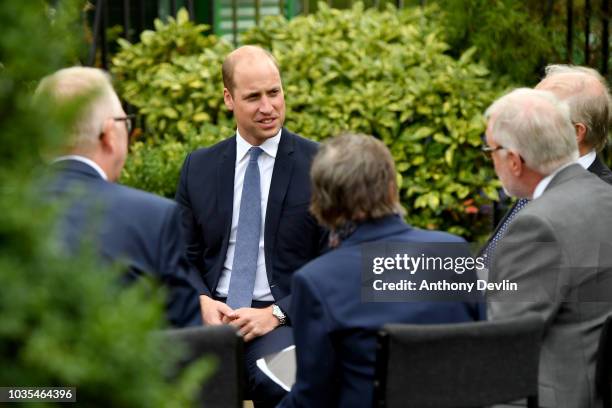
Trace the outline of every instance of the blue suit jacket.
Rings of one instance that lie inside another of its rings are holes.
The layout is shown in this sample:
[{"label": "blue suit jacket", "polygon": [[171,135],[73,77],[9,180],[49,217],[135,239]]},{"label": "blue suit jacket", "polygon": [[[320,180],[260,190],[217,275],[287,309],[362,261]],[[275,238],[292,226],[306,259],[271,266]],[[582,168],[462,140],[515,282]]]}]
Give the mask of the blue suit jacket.
[{"label": "blue suit jacket", "polygon": [[185,241],[180,229],[180,214],[177,205],[172,201],[138,190],[105,181],[95,170],[85,163],[73,160],[65,160],[52,165],[54,180],[45,188],[49,198],[67,206],[63,211],[60,228],[61,238],[71,252],[79,249],[82,244],[90,240],[97,246],[96,251],[107,262],[120,261],[128,267],[123,280],[128,283],[142,276],[152,276],[161,281],[169,292],[166,306],[168,319],[173,326],[181,326],[201,324],[199,301],[202,284],[194,268],[190,266],[185,257]]},{"label": "blue suit jacket", "polygon": [[[288,310],[291,279],[294,272],[307,262],[317,256],[324,245],[325,235],[309,212],[310,196],[310,164],[318,148],[317,144],[292,133],[283,128],[273,172],[267,205],[264,234],[266,271],[272,294],[277,304],[284,310]],[[189,260],[200,269],[206,288],[206,294],[214,295],[223,268],[229,241],[232,220],[236,146],[236,135],[211,147],[199,149],[188,155],[183,165],[176,198],[183,211],[183,222],[187,235]]]},{"label": "blue suit jacket", "polygon": [[461,238],[445,233],[415,229],[409,226],[398,216],[389,216],[382,219],[361,224],[354,233],[337,248],[309,263],[296,273],[293,284],[293,296],[291,310],[297,359],[297,373],[296,382],[289,393],[281,402],[280,407],[371,407],[373,403],[373,389],[376,349],[376,333],[385,323],[443,323],[471,321],[479,318],[478,304],[463,302],[380,302],[365,303],[361,301],[361,271],[362,267],[361,244],[380,241],[416,243],[453,242],[464,242]]}]

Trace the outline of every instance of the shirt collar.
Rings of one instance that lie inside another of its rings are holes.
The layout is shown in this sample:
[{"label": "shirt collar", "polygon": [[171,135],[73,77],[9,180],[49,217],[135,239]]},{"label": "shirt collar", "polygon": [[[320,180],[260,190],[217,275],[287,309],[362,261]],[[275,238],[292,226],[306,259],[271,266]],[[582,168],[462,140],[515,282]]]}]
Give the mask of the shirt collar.
[{"label": "shirt collar", "polygon": [[552,173],[541,180],[536,187],[533,194],[532,200],[534,200],[541,196],[556,174],[565,168],[577,163],[571,162],[560,167]]},{"label": "shirt collar", "polygon": [[592,165],[596,158],[596,152],[595,150],[591,150],[590,152],[585,155],[580,157],[577,161],[577,163],[581,165],[584,169],[587,169]]},{"label": "shirt collar", "polygon": [[[267,139],[259,146],[267,155],[273,158],[276,158],[277,153],[280,141],[282,131],[282,127],[275,136]],[[247,142],[240,134],[237,128],[236,133],[237,137],[236,138],[237,147],[236,154],[236,161],[240,162],[247,154],[252,145]]]},{"label": "shirt collar", "polygon": [[104,180],[108,180],[107,176],[103,169],[94,161],[86,157],[79,155],[66,155],[55,158],[51,163],[57,163],[61,161],[70,160],[78,161],[88,165],[96,171]]}]

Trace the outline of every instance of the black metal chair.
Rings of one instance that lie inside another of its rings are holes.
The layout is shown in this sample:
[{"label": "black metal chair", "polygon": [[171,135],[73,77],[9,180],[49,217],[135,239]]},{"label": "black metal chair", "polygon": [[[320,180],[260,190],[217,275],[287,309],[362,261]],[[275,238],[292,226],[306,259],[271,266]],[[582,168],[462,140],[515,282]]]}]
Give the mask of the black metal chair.
[{"label": "black metal chair", "polygon": [[612,408],[612,316],[609,316],[606,320],[601,331],[596,363],[596,374],[595,378],[597,394],[603,399],[603,408]]},{"label": "black metal chair", "polygon": [[232,326],[209,326],[170,330],[164,331],[162,335],[166,337],[171,345],[182,344],[186,346],[187,352],[177,366],[177,371],[199,357],[210,355],[215,357],[217,362],[216,371],[206,381],[200,393],[198,400],[198,406],[205,407],[231,407],[242,408],[244,393],[244,358],[243,339]]},{"label": "black metal chair", "polygon": [[395,324],[385,325],[378,335],[378,344],[375,389],[375,407],[429,407],[442,408],[475,407],[515,401],[527,397],[527,407],[538,407],[538,367],[543,325],[539,318],[533,316],[501,321],[434,325],[419,325]]}]

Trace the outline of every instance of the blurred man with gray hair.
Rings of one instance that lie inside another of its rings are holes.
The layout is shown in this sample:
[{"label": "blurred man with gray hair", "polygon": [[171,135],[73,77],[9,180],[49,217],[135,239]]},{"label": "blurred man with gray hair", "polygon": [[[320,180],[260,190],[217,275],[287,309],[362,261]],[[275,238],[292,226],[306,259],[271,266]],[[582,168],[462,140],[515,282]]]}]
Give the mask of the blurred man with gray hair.
[{"label": "blurred man with gray hair", "polygon": [[159,280],[167,290],[166,314],[169,322],[174,326],[202,325],[198,298],[203,283],[184,255],[185,243],[180,227],[180,215],[178,207],[173,201],[114,183],[119,178],[127,156],[131,118],[126,115],[106,73],[98,68],[74,67],[60,70],[42,80],[36,92],[36,102],[61,106],[80,108],[67,136],[63,155],[55,159],[52,166],[53,180],[44,188],[48,198],[66,205],[60,224],[60,240],[65,244],[69,253],[79,250],[84,244],[92,244],[94,252],[100,255],[101,260],[111,263],[118,262],[125,266],[126,272],[122,277],[123,282],[129,283],[147,276]]},{"label": "blurred man with gray hair", "polygon": [[487,110],[486,150],[492,155],[495,170],[508,194],[531,200],[510,224],[495,253],[489,279],[496,284],[507,280],[518,285],[517,292],[491,291],[487,294],[488,314],[491,321],[536,313],[546,322],[541,355],[539,381],[540,405],[546,407],[599,407],[602,399],[595,394],[594,378],[596,353],[601,326],[612,310],[612,262],[610,258],[612,222],[612,188],[574,161],[580,156],[568,105],[560,101],[550,92],[527,89],[518,89],[499,99]]}]

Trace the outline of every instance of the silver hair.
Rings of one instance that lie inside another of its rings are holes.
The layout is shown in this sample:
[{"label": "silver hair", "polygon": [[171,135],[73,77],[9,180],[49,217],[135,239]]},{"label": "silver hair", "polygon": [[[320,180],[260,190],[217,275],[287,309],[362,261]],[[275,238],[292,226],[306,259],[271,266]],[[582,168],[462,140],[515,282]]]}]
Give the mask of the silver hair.
[{"label": "silver hair", "polygon": [[546,66],[544,81],[560,74],[572,74],[575,78],[564,83],[554,83],[548,89],[569,104],[572,121],[582,123],[586,126],[587,130],[585,140],[588,144],[598,151],[602,150],[608,142],[608,135],[612,118],[612,99],[606,79],[596,70],[588,67],[557,64]]},{"label": "silver hair", "polygon": [[82,100],[87,104],[83,107],[71,128],[70,140],[72,147],[89,150],[95,146],[103,129],[104,122],[108,119],[121,114],[121,104],[111,84],[110,76],[105,72],[97,68],[81,67],[72,67],[60,70],[44,78],[37,87],[34,97],[39,98],[44,94],[51,98],[52,102],[60,105],[73,103],[77,103]]},{"label": "silver hair", "polygon": [[570,119],[570,112],[567,103],[560,101],[551,92],[521,88],[513,91],[495,101],[485,112],[485,117],[493,121],[492,126],[492,137],[500,145],[508,149],[516,151],[530,168],[545,176],[550,174],[563,165],[579,159],[578,150],[573,126]]}]

